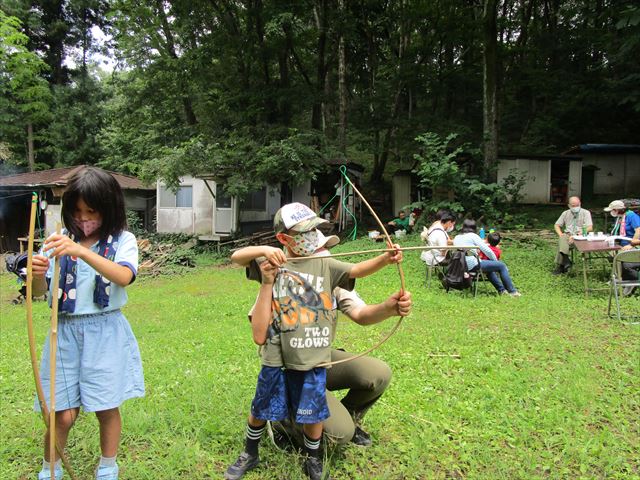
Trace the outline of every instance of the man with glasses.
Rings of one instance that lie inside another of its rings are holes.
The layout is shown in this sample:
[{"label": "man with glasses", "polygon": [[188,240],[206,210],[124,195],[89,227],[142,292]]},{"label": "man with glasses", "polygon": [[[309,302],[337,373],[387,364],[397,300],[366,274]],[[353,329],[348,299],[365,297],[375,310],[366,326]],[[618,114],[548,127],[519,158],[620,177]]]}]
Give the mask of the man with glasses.
[{"label": "man with glasses", "polygon": [[555,230],[559,237],[558,250],[555,261],[557,267],[553,272],[554,275],[564,274],[568,272],[572,263],[570,259],[570,251],[573,246],[573,237],[593,231],[593,225],[590,211],[582,208],[580,197],[574,196],[569,199],[568,205],[569,209],[564,211],[555,223]]}]

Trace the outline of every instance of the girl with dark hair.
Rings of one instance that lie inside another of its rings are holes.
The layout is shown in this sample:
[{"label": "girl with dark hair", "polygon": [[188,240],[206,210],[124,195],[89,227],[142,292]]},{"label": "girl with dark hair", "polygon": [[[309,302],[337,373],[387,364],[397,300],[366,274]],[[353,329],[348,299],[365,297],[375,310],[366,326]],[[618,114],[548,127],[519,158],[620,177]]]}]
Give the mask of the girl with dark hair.
[{"label": "girl with dark hair", "polygon": [[[56,432],[61,449],[65,446],[68,434],[78,415],[81,406],[86,412],[95,412],[99,422],[101,457],[96,473],[96,480],[118,480],[116,457],[121,435],[121,420],[119,407],[126,399],[144,396],[144,383],[140,353],[136,339],[127,320],[120,310],[127,302],[125,288],[135,280],[138,264],[138,251],[136,237],[126,230],[126,220],[123,194],[116,180],[104,170],[86,167],[70,180],[63,196],[62,213],[65,229],[62,234],[52,234],[45,242],[42,254],[33,258],[34,295],[42,295],[47,289],[47,280],[51,279],[55,262],[60,261],[59,316],[56,370],[60,372],[56,377]],[[49,432],[45,437],[43,469],[38,476],[40,480],[50,478],[50,462],[55,462],[55,479],[61,479],[63,473],[59,458],[49,458]],[[49,397],[49,338],[44,346],[41,364],[41,377],[47,404],[51,405]]]},{"label": "girl with dark hair", "polygon": [[521,296],[514,286],[509,274],[508,268],[504,262],[498,260],[495,254],[484,241],[476,232],[477,225],[475,220],[471,219],[465,219],[462,226],[461,233],[454,238],[453,243],[454,246],[476,246],[489,260],[480,260],[475,256],[466,256],[467,267],[469,271],[479,268],[486,273],[488,278],[499,294],[508,294],[515,297]]}]

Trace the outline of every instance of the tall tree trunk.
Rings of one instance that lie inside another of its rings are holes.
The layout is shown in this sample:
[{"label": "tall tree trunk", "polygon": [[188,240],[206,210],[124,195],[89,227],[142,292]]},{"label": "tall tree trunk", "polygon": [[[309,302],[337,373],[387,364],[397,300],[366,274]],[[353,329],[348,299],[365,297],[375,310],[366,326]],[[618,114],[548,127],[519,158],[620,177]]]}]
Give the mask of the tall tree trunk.
[{"label": "tall tree trunk", "polygon": [[27,125],[27,137],[28,155],[28,159],[29,171],[32,172],[35,170],[35,163],[34,144],[33,131],[33,127],[31,121]]},{"label": "tall tree trunk", "polygon": [[284,43],[278,57],[280,78],[280,91],[281,93],[279,103],[279,109],[282,122],[284,125],[289,126],[291,122],[291,111],[292,113],[290,96],[289,55],[289,46],[287,42]]},{"label": "tall tree trunk", "polygon": [[326,18],[327,0],[321,0],[314,7],[314,15],[318,32],[317,52],[316,83],[315,95],[313,102],[311,124],[312,128],[324,131],[323,112],[323,101],[326,76],[325,54],[326,46]]},{"label": "tall tree trunk", "polygon": [[[164,35],[164,47],[166,51],[173,60],[177,62],[178,58],[176,51],[175,42],[164,8],[163,3],[159,0],[156,1],[156,9],[161,21],[162,31]],[[187,91],[186,82],[183,72],[177,72],[180,90],[182,90],[181,99],[186,122],[189,125],[195,125],[197,120],[191,99]]]},{"label": "tall tree trunk", "polygon": [[269,66],[270,62],[270,56],[265,43],[265,34],[263,14],[263,4],[262,0],[257,0],[254,4],[255,25],[259,48],[263,79],[266,91],[265,100],[266,119],[267,123],[276,123],[277,119],[277,105],[274,98],[271,82],[270,70]]},{"label": "tall tree trunk", "polygon": [[[346,156],[346,146],[347,110],[346,70],[346,59],[344,35],[342,27],[339,36],[339,66],[338,70],[339,82],[339,122],[338,137],[339,147],[342,153]],[[339,10],[342,18],[344,15],[344,0],[339,0]]]},{"label": "tall tree trunk", "polygon": [[402,96],[402,92],[404,88],[404,83],[401,81],[395,96],[391,111],[390,120],[391,124],[385,131],[382,143],[381,153],[380,154],[377,162],[374,162],[374,167],[371,174],[370,182],[374,184],[381,182],[389,156],[392,141],[395,136],[397,128],[395,124],[399,111],[400,103]]},{"label": "tall tree trunk", "polygon": [[405,53],[409,47],[410,43],[411,27],[400,21],[400,32],[398,45],[397,64],[398,75],[397,76],[397,87],[391,107],[390,114],[387,120],[389,126],[386,128],[382,142],[382,149],[377,162],[374,161],[374,166],[370,178],[370,182],[374,184],[381,182],[389,156],[391,145],[397,131],[397,118],[399,114],[401,102],[406,85],[404,77],[404,68],[403,63]]},{"label": "tall tree trunk", "polygon": [[484,0],[483,25],[483,138],[484,164],[488,175],[495,177],[494,168],[497,162],[498,148],[498,134],[497,83],[497,0]]}]

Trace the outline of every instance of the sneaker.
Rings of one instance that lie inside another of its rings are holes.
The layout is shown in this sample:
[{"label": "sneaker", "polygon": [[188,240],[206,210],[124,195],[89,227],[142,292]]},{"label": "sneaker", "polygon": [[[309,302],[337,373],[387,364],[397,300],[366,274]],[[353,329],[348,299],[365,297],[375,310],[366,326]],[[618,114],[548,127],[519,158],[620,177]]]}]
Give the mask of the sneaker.
[{"label": "sneaker", "polygon": [[372,445],[372,441],[370,435],[358,426],[356,426],[354,434],[350,442],[356,445],[359,446],[367,447]]},{"label": "sneaker", "polygon": [[[38,476],[38,480],[48,480],[52,478],[50,474],[50,470],[48,469],[43,469],[39,472]],[[54,479],[59,480],[63,478],[63,472],[62,468],[56,468],[54,473],[56,478]]]},{"label": "sneaker", "polygon": [[633,293],[636,287],[634,286],[628,286],[623,288],[622,294],[624,297],[631,296]]},{"label": "sneaker", "polygon": [[312,480],[330,480],[328,469],[324,478],[323,475],[323,462],[321,458],[311,456],[307,456],[304,463],[304,471],[307,476]]},{"label": "sneaker", "polygon": [[235,463],[228,468],[224,475],[224,480],[235,480],[239,479],[247,472],[257,467],[260,461],[259,456],[257,455],[252,455],[244,451],[238,458]]},{"label": "sneaker", "polygon": [[96,480],[118,480],[119,468],[117,464],[113,466],[103,466],[99,465],[96,471]]},{"label": "sneaker", "polygon": [[508,294],[512,297],[520,297],[523,295],[520,293],[521,292],[515,291]]}]

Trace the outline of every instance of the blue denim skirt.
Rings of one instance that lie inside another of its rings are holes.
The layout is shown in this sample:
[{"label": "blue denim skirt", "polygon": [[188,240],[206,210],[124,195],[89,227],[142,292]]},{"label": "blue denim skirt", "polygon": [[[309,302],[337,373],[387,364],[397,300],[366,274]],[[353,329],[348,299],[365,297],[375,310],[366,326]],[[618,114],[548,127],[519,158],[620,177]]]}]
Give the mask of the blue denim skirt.
[{"label": "blue denim skirt", "polygon": [[[144,396],[145,390],[141,357],[137,341],[127,320],[119,309],[103,313],[82,315],[65,315],[59,317],[56,354],[56,388],[55,409],[58,411],[81,407],[88,412],[102,411],[118,407],[127,399]],[[50,406],[50,353],[49,336],[47,336],[42,355],[40,373],[46,404]],[[36,397],[35,410],[40,410]]]}]

